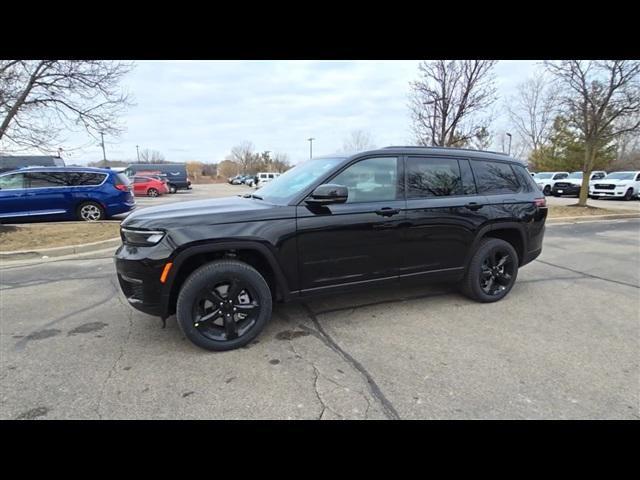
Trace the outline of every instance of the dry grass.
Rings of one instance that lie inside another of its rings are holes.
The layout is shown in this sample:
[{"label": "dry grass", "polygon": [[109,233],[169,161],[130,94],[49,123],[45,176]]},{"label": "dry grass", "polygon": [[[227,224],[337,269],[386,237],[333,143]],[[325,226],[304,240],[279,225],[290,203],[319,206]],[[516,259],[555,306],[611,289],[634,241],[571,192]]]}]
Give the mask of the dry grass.
[{"label": "dry grass", "polygon": [[548,218],[552,218],[586,216],[611,215],[611,214],[630,213],[628,212],[623,212],[616,210],[595,207],[589,206],[583,207],[575,205],[570,205],[568,206],[549,206]]},{"label": "dry grass", "polygon": [[110,239],[119,236],[119,222],[92,223],[84,222],[62,222],[58,223],[48,223],[17,225],[0,225],[0,252],[36,249],[41,248],[49,248],[76,245]]}]

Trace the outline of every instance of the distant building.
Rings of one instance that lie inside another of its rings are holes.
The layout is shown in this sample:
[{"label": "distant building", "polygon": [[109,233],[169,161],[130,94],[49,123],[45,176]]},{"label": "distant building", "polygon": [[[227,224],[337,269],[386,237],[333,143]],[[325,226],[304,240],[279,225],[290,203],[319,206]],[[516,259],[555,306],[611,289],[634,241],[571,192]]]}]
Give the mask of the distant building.
[{"label": "distant building", "polygon": [[61,157],[47,155],[45,156],[0,156],[0,173],[25,167],[32,166],[44,166],[48,167],[53,166],[65,166],[65,162]]}]

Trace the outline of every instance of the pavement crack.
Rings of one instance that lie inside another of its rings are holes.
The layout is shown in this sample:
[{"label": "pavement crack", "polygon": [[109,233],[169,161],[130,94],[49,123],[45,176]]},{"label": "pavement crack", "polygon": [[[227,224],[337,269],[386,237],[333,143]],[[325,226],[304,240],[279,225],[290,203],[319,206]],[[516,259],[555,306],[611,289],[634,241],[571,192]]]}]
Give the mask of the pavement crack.
[{"label": "pavement crack", "polygon": [[[118,293],[116,293],[116,297],[120,306],[126,310],[129,322],[129,326],[126,338],[125,339],[121,346],[120,352],[109,371],[107,376],[101,385],[100,392],[96,408],[96,413],[99,419],[102,419],[102,415],[100,411],[102,404],[106,388],[117,367],[117,366],[123,357],[131,336],[133,324],[133,309],[123,303]],[[110,283],[115,287],[112,279],[109,283]]]},{"label": "pavement crack", "polygon": [[550,266],[565,270],[582,275],[586,277],[597,279],[608,282],[626,286],[638,289],[640,289],[640,286],[635,284],[603,277],[596,275],[577,270],[567,267],[542,260],[536,259],[537,262]]},{"label": "pavement crack", "polygon": [[371,395],[377,400],[381,407],[383,412],[388,419],[400,419],[400,416],[390,401],[386,397],[381,390],[370,373],[366,370],[364,366],[338,345],[334,339],[326,332],[320,323],[316,315],[305,302],[303,305],[306,311],[308,316],[324,340],[325,344],[337,353],[366,379]]}]

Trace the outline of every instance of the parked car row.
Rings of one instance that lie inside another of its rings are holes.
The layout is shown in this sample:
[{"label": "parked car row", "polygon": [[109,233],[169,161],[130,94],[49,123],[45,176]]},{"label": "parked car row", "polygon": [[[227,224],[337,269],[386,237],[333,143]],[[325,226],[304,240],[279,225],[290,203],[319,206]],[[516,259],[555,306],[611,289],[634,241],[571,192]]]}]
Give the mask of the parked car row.
[{"label": "parked car row", "polygon": [[[640,192],[640,171],[614,172],[608,174],[604,171],[594,171],[590,173],[589,184],[589,196],[593,198],[614,197],[630,200],[639,196]],[[583,179],[583,172],[540,172],[532,175],[538,187],[545,195],[562,196],[579,196]]]},{"label": "parked car row", "polygon": [[245,184],[245,185],[256,188],[260,188],[272,180],[278,177],[281,174],[277,172],[261,172],[254,175],[237,175],[228,179],[228,183],[235,185]]}]

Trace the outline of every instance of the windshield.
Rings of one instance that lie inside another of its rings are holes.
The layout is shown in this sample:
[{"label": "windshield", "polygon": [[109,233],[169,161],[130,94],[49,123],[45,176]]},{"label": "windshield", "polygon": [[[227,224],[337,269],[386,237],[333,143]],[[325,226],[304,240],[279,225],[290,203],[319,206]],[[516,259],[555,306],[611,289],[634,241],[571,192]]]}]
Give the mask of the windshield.
[{"label": "windshield", "polygon": [[634,178],[635,172],[617,172],[609,174],[604,178],[608,179],[616,179],[627,180],[631,180]]},{"label": "windshield", "polygon": [[540,174],[536,174],[536,179],[549,179],[551,178],[553,174],[551,173],[538,173]]},{"label": "windshield", "polygon": [[573,179],[582,179],[583,175],[583,173],[581,172],[573,172],[566,178]]},{"label": "windshield", "polygon": [[310,185],[319,178],[327,173],[345,159],[342,158],[316,158],[318,159],[308,160],[300,163],[291,169],[276,178],[272,180],[263,187],[255,192],[266,201],[271,203],[285,205],[302,190]]}]

